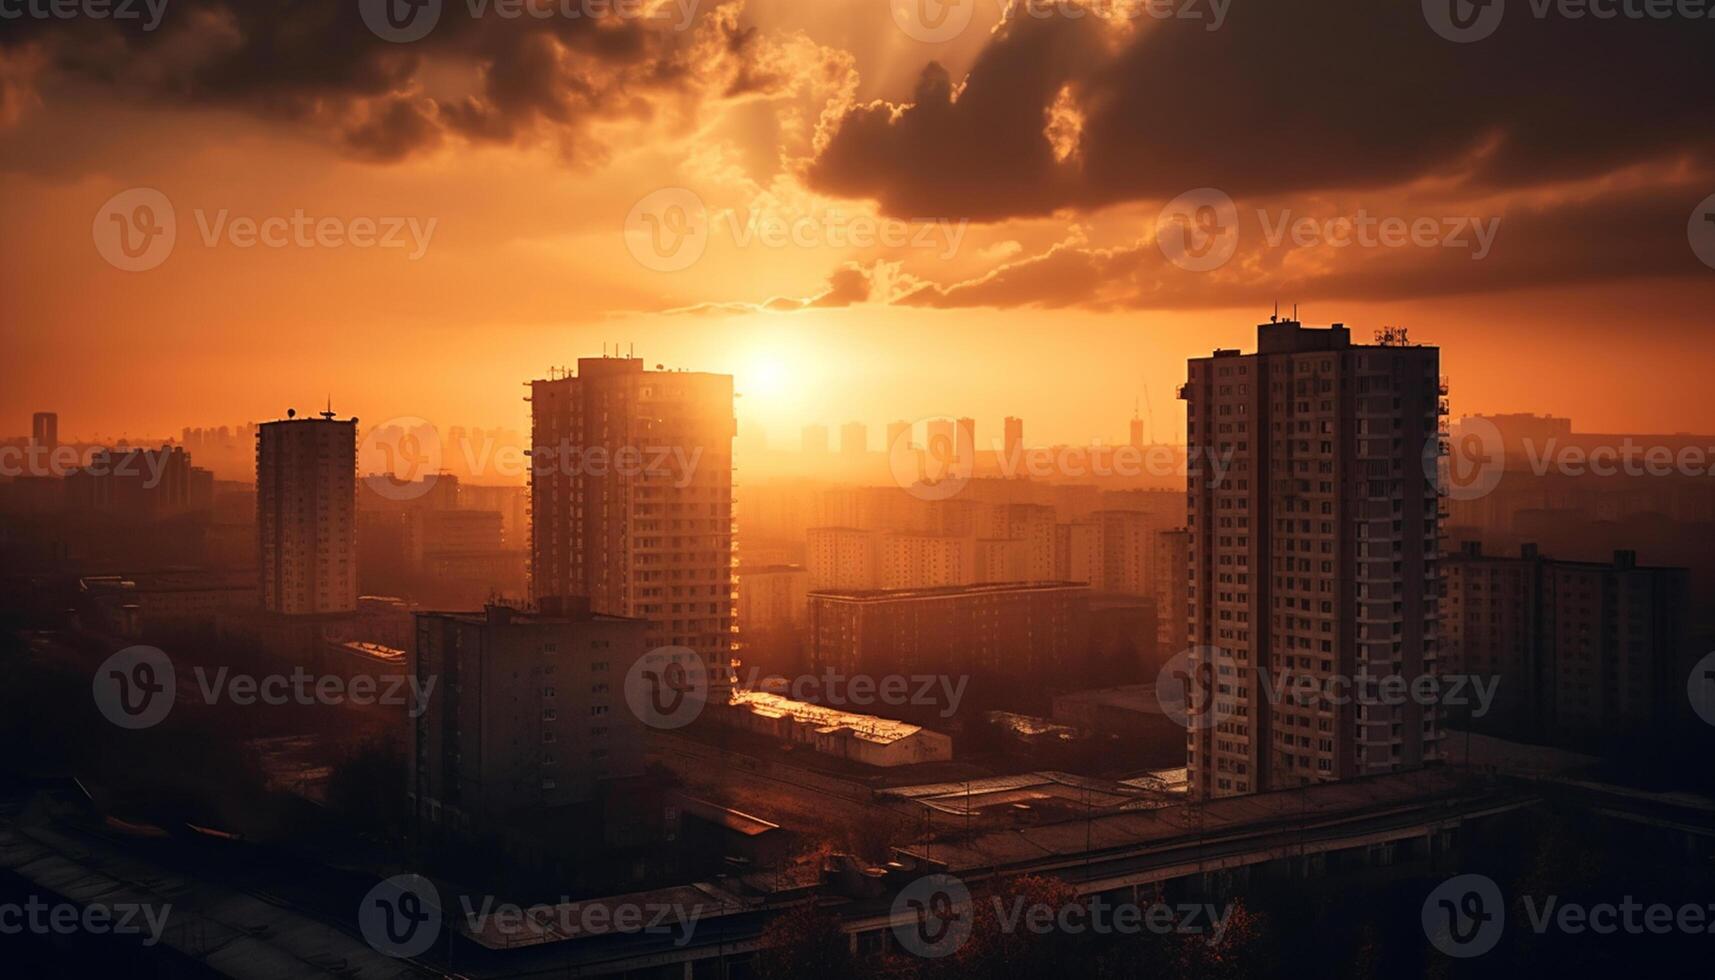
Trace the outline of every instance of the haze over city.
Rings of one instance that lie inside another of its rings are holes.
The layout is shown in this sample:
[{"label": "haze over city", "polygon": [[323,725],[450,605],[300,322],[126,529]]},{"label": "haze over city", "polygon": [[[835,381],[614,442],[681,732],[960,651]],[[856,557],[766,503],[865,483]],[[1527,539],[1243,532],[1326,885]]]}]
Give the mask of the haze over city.
[{"label": "haze over city", "polygon": [[22,976],[672,977],[687,980],[935,980],[995,976],[1322,977],[1705,976],[1715,928],[1715,344],[1715,178],[1708,0],[319,0],[0,0],[0,972]]}]

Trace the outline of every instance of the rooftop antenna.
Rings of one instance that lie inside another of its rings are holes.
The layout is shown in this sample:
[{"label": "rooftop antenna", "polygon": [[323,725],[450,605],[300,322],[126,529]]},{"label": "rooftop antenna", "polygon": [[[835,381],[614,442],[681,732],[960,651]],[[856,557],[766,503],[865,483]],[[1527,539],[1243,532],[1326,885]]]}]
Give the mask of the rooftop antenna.
[{"label": "rooftop antenna", "polygon": [[327,409],[320,415],[325,419],[332,420],[335,416],[335,414],[331,408],[331,393],[327,397]]},{"label": "rooftop antenna", "polygon": [[1274,304],[1274,310],[1270,322],[1275,323],[1279,321],[1279,302],[1277,299]]},{"label": "rooftop antenna", "polygon": [[1299,322],[1298,308],[1298,304],[1294,303],[1293,306],[1293,316],[1292,318],[1294,322]]}]

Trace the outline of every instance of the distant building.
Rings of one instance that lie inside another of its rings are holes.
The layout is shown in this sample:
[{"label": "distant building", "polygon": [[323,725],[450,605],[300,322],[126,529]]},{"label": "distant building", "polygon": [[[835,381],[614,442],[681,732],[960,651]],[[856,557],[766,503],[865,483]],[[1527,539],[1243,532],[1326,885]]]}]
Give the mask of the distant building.
[{"label": "distant building", "polygon": [[1154,685],[1147,683],[1061,694],[1054,697],[1052,715],[1054,721],[1093,733],[1145,739],[1163,743],[1183,740],[1183,727],[1165,713]]},{"label": "distant building", "polygon": [[740,567],[736,573],[738,597],[737,603],[737,621],[741,635],[747,632],[795,628],[803,625],[807,617],[807,598],[810,576],[806,568],[795,565],[771,565],[759,567]]},{"label": "distant building", "polygon": [[1090,590],[1082,584],[1046,582],[993,584],[942,588],[858,591],[823,590],[810,593],[811,665],[816,670],[831,669],[848,675],[902,673],[983,675],[992,684],[1008,687],[1037,684],[1050,677],[1059,681],[1080,674],[1088,648]]},{"label": "distant building", "polygon": [[1483,555],[1479,544],[1469,542],[1445,561],[1447,589],[1443,673],[1498,678],[1494,704],[1486,716],[1467,720],[1474,728],[1577,743],[1623,732],[1667,731],[1680,719],[1686,703],[1685,684],[1691,665],[1686,639],[1690,616],[1687,569],[1637,565],[1633,552],[1618,551],[1610,563],[1557,560],[1540,555],[1533,545],[1525,545],[1518,557]]},{"label": "distant building", "polygon": [[575,375],[532,381],[531,592],[535,599],[586,596],[595,612],[648,620],[648,646],[683,646],[699,652],[714,680],[726,677],[732,657],[734,622],[732,441],[736,430],[731,376],[697,372],[647,370],[638,358],[579,358]]},{"label": "distant building", "polygon": [[317,418],[289,418],[260,424],[256,435],[257,517],[263,607],[270,612],[293,615],[350,612],[356,608],[357,590],[356,531],[356,419],[337,420],[330,411]]},{"label": "distant building", "polygon": [[1190,533],[1184,528],[1157,531],[1154,537],[1154,563],[1152,586],[1158,620],[1158,648],[1168,656],[1187,648],[1188,561],[1190,544]]},{"label": "distant building", "polygon": [[213,508],[213,474],[191,465],[191,456],[180,447],[143,448],[125,447],[96,449],[85,465],[67,475],[64,489],[66,503],[73,511],[116,518],[123,522],[146,523]]},{"label": "distant building", "polygon": [[1410,698],[1270,703],[1268,681],[1290,675],[1322,689],[1360,677],[1416,679],[1438,673],[1440,499],[1423,457],[1440,439],[1441,389],[1438,348],[1406,344],[1402,332],[1386,333],[1373,345],[1354,345],[1345,326],[1309,330],[1294,320],[1259,325],[1255,355],[1227,349],[1190,361],[1181,396],[1187,403],[1187,445],[1194,461],[1188,476],[1188,634],[1194,670],[1217,677],[1208,724],[1192,724],[1187,734],[1192,793],[1199,798],[1232,796],[1414,768],[1442,757],[1438,709]]},{"label": "distant building", "polygon": [[807,530],[806,561],[811,589],[873,589],[879,584],[879,532],[848,527],[814,527]]},{"label": "distant building", "polygon": [[928,588],[971,584],[978,580],[977,540],[962,536],[901,533],[883,533],[879,539],[879,587],[885,589]]},{"label": "distant building", "polygon": [[57,413],[49,412],[37,412],[32,415],[32,431],[30,446],[32,450],[51,452],[59,446]]},{"label": "distant building", "polygon": [[1022,454],[1023,446],[1023,434],[1024,424],[1022,419],[1015,417],[1009,416],[1004,419],[1003,426],[1003,446],[1004,458],[1010,462],[1019,460]]},{"label": "distant building", "polygon": [[647,624],[643,620],[591,614],[580,603],[545,602],[548,612],[525,612],[494,605],[479,613],[419,613],[408,664],[419,686],[436,685],[410,730],[408,794],[418,820],[428,827],[459,832],[517,812],[556,807],[591,799],[601,780],[639,775],[644,767],[643,724],[626,706],[623,686],[627,673],[646,651]]},{"label": "distant building", "polygon": [[257,610],[258,590],[254,576],[192,570],[131,575],[109,575],[87,576],[79,580],[79,590],[102,629],[129,638],[138,638],[148,631],[197,627],[211,624],[222,614]]},{"label": "distant building", "polygon": [[911,433],[911,426],[909,422],[897,420],[888,424],[886,430],[887,440],[886,451],[907,451],[917,448],[912,444]]}]

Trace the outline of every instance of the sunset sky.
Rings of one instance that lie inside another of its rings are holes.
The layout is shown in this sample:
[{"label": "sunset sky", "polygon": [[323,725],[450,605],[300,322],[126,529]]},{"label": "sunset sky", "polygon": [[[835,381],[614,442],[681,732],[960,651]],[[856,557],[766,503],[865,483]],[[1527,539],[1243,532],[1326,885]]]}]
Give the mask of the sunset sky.
[{"label": "sunset sky", "polygon": [[[1707,83],[1715,22],[1540,19],[1519,2],[1491,38],[1460,44],[1436,35],[1417,1],[1174,0],[1188,16],[1001,12],[996,0],[964,0],[970,24],[949,39],[888,0],[704,0],[681,30],[687,0],[662,3],[651,18],[507,17],[449,0],[427,37],[395,44],[368,29],[354,2],[171,0],[156,31],[107,21],[4,21],[0,33],[0,435],[26,432],[32,410],[58,410],[65,435],[161,435],[321,406],[375,420],[415,415],[446,425],[528,427],[523,382],[620,343],[654,364],[736,374],[740,422],[789,447],[805,422],[867,421],[876,449],[887,419],[970,414],[995,435],[1004,414],[1024,416],[1030,443],[1123,439],[1134,401],[1148,388],[1161,437],[1184,431],[1174,392],[1188,357],[1253,342],[1276,301],[1313,324],[1344,321],[1361,337],[1387,324],[1442,348],[1456,413],[1533,411],[1570,415],[1583,431],[1715,431],[1715,399],[1708,398],[1715,274],[1694,248],[1715,184],[1715,90]],[[1164,204],[1205,187],[1235,202],[1235,254],[1207,272],[1175,265],[1156,241]],[[137,187],[161,192],[175,215],[176,241],[158,266],[127,272],[103,257],[112,199]],[[239,247],[239,224],[300,213],[349,232],[408,218],[425,238],[396,248],[309,243]],[[1439,241],[1337,246],[1317,236],[1331,219],[1362,215],[1433,225]],[[647,253],[665,201],[701,201],[707,242],[658,262]],[[798,243],[769,244],[751,223],[797,229]],[[1270,234],[1311,217],[1310,237]]]}]

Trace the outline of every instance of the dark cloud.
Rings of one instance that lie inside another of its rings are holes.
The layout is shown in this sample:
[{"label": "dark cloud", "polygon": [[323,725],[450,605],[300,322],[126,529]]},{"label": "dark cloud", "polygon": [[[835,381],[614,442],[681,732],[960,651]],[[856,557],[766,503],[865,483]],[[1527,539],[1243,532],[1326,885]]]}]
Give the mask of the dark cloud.
[{"label": "dark cloud", "polygon": [[[1706,191],[1701,185],[1640,183],[1629,188],[1533,202],[1517,201],[1503,208],[1411,201],[1362,209],[1375,221],[1425,222],[1427,245],[1385,236],[1377,225],[1366,237],[1345,224],[1331,237],[1323,237],[1331,219],[1354,217],[1359,210],[1296,207],[1290,200],[1238,201],[1238,238],[1233,257],[1209,271],[1189,271],[1170,262],[1151,234],[1127,245],[1100,249],[1070,242],[1002,265],[982,275],[953,283],[903,278],[891,300],[896,304],[935,307],[1015,307],[1115,309],[1214,307],[1268,303],[1286,296],[1296,299],[1392,300],[1630,279],[1709,277],[1686,242],[1687,222]],[[1292,225],[1305,218],[1317,224],[1301,243],[1295,239]]]},{"label": "dark cloud", "polygon": [[[1234,3],[1221,30],[1207,31],[1205,21],[1144,20],[1127,40],[1089,18],[1016,16],[993,36],[954,98],[958,82],[931,63],[910,105],[865,104],[849,109],[808,171],[811,185],[828,193],[875,199],[891,215],[934,214],[990,220],[1143,199],[1167,199],[1194,187],[1213,186],[1239,197],[1328,188],[1385,187],[1433,176],[1500,188],[1599,174],[1635,162],[1681,155],[1707,161],[1715,135],[1709,126],[1715,95],[1707,80],[1715,20],[1536,19],[1533,4],[1513,3],[1496,35],[1471,44],[1452,44],[1430,29],[1416,0],[1317,0],[1313,3],[1241,2]],[[1043,134],[1047,111],[1064,87],[1083,116],[1077,152],[1057,163]]]},{"label": "dark cloud", "polygon": [[235,107],[263,117],[307,124],[358,156],[390,161],[435,145],[450,135],[476,141],[513,142],[540,130],[565,144],[575,143],[592,119],[646,116],[654,99],[688,94],[705,84],[717,92],[745,72],[733,5],[724,0],[702,4],[694,30],[675,31],[661,20],[575,17],[473,17],[463,0],[448,0],[433,31],[419,41],[399,45],[379,38],[363,24],[356,0],[173,0],[158,30],[144,32],[132,21],[9,20],[0,40],[0,62],[32,57],[46,61],[46,71],[104,85],[116,96],[145,104]]}]

